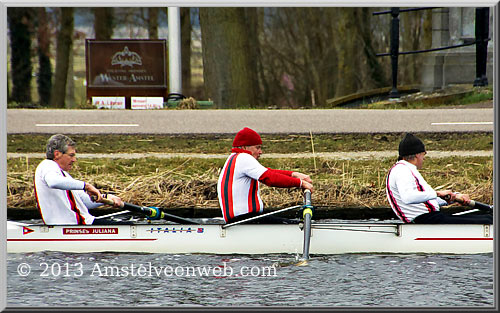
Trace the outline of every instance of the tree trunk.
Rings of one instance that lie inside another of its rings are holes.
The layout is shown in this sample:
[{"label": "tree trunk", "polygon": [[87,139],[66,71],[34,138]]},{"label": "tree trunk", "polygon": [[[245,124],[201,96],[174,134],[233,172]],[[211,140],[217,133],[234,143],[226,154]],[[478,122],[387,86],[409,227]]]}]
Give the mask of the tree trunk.
[{"label": "tree trunk", "polygon": [[192,29],[190,15],[190,8],[189,7],[185,8],[180,8],[181,28],[181,50],[182,52],[181,57],[182,79],[182,87],[184,95],[189,95],[192,93],[191,90],[191,35]]},{"label": "tree trunk", "polygon": [[356,65],[357,57],[356,34],[351,33],[355,27],[354,22],[354,11],[357,8],[341,8],[342,11],[338,23],[338,34],[344,35],[343,36],[337,46],[338,64],[337,79],[337,83],[335,96],[338,97],[353,93],[357,90],[356,85]]},{"label": "tree trunk", "polygon": [[367,75],[372,85],[376,88],[380,88],[386,86],[390,84],[385,75],[384,69],[380,63],[375,50],[372,43],[372,37],[373,37],[371,25],[371,15],[370,8],[363,7],[358,9],[356,16],[357,21],[355,24],[357,28],[357,31],[360,35],[362,41],[361,42],[366,60],[366,67]]},{"label": "tree trunk", "polygon": [[245,16],[244,20],[245,24],[245,29],[248,30],[247,40],[248,42],[248,51],[249,67],[250,79],[248,88],[250,88],[254,91],[253,102],[254,106],[259,106],[263,101],[260,95],[259,89],[258,70],[260,61],[260,47],[258,33],[258,23],[257,8],[253,7],[244,8],[244,12]]},{"label": "tree trunk", "polygon": [[431,49],[432,47],[432,10],[425,10],[424,13],[423,22],[422,45],[421,49]]},{"label": "tree trunk", "polygon": [[148,8],[148,35],[149,39],[158,39],[158,18],[159,8],[157,7],[152,7]]},{"label": "tree trunk", "polygon": [[97,7],[93,9],[94,11],[94,24],[95,40],[108,40],[112,38],[113,32],[114,23],[113,12],[113,7]]},{"label": "tree trunk", "polygon": [[74,9],[70,7],[61,7],[61,15],[60,28],[57,37],[56,60],[56,66],[54,82],[52,91],[51,104],[52,107],[61,108],[65,108],[66,85],[68,74],[70,52],[72,48],[73,41],[72,41],[74,25],[73,13]]},{"label": "tree trunk", "polygon": [[46,9],[47,8],[41,7],[37,9],[38,15],[38,28],[37,37],[38,47],[37,49],[39,66],[37,80],[39,100],[41,106],[47,106],[50,102],[50,94],[52,86],[52,69],[50,61],[50,35],[47,18]]},{"label": "tree trunk", "polygon": [[74,77],[74,51],[71,47],[68,62],[68,72],[67,76],[66,93],[65,100],[66,108],[76,108],[77,106],[75,102],[75,90]]},{"label": "tree trunk", "polygon": [[[406,12],[400,15],[400,35],[400,51],[409,51],[416,50],[413,47],[414,40],[417,35],[415,31],[418,27],[415,20],[414,16],[421,12],[417,11],[415,12]],[[400,55],[398,65],[400,75],[398,77],[398,85],[402,85],[411,84],[414,80],[414,75],[416,74],[415,61],[416,63],[417,54],[412,54],[408,55]]]},{"label": "tree trunk", "polygon": [[245,8],[229,7],[208,8],[204,7],[200,9],[200,23],[202,35],[202,41],[204,76],[206,95],[213,100],[218,108],[253,107],[257,104],[255,98],[257,92],[253,87],[256,72],[252,65],[248,27],[245,21]]},{"label": "tree trunk", "polygon": [[14,101],[18,103],[26,103],[31,104],[32,100],[31,93],[32,65],[31,58],[31,37],[33,32],[31,22],[33,19],[32,9],[25,7],[12,7],[8,9],[7,19],[8,18],[10,40],[11,44],[11,65],[12,91],[10,101]]},{"label": "tree trunk", "polygon": [[[258,94],[257,98],[261,106],[265,105],[270,103],[271,99],[271,95],[269,89],[269,85],[265,70],[264,69],[264,64],[263,49],[261,45],[261,39],[258,39],[258,47],[256,47],[257,57],[256,55],[257,63],[257,71],[259,85],[258,90],[259,94]],[[266,28],[264,24],[265,12],[266,8],[256,8],[256,25],[256,37],[259,38],[260,34],[263,34]]]}]

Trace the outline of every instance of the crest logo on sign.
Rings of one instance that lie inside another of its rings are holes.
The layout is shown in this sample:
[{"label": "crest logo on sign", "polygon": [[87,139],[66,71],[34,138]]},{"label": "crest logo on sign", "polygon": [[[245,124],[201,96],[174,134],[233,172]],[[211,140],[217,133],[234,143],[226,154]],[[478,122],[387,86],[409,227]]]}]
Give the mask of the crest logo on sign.
[{"label": "crest logo on sign", "polygon": [[125,46],[123,51],[118,52],[113,55],[111,63],[113,65],[119,65],[122,67],[128,66],[132,67],[135,65],[142,65],[142,59],[138,53],[130,51],[127,46]]}]

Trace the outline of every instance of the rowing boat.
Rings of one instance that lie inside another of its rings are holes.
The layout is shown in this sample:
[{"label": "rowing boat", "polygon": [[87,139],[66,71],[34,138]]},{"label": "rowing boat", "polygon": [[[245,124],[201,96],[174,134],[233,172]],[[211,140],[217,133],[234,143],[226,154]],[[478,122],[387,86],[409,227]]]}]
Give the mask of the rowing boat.
[{"label": "rowing boat", "polygon": [[[198,224],[138,223],[134,225],[65,225],[51,226],[36,224],[27,224],[7,221],[7,253],[22,253],[48,251],[57,251],[75,253],[106,252],[137,253],[160,253],[183,254],[199,253],[208,254],[300,254],[303,250],[304,224],[241,224],[228,227],[222,223],[214,224]],[[309,253],[317,255],[360,253],[404,254],[411,253],[468,254],[489,253],[493,252],[493,225],[466,224],[440,225],[389,223],[383,222],[351,223],[311,222]]]}]

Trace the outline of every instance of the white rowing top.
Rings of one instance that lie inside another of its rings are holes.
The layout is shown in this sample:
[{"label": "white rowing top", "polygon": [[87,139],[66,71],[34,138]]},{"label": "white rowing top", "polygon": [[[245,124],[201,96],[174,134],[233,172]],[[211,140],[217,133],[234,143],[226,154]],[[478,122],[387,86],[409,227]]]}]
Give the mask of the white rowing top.
[{"label": "white rowing top", "polygon": [[35,173],[35,193],[37,204],[45,224],[52,225],[74,225],[81,224],[88,225],[93,223],[95,217],[90,214],[88,209],[97,207],[103,205],[100,203],[94,203],[83,189],[85,185],[83,181],[73,179],[70,174],[62,170],[55,161],[46,159],[41,162],[37,167]]},{"label": "white rowing top", "polygon": [[386,182],[386,194],[389,202],[393,210],[396,214],[403,222],[408,223],[412,222],[414,218],[422,214],[435,211],[439,211],[441,205],[447,205],[446,201],[438,197],[435,190],[428,184],[419,172],[416,166],[404,160],[400,160],[390,169]]}]

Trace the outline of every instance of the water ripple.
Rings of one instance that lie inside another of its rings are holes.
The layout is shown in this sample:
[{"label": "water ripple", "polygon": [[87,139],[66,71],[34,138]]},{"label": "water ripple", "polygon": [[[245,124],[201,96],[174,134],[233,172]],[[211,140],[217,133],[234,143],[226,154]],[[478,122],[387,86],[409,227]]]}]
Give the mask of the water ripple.
[{"label": "water ripple", "polygon": [[[291,255],[247,256],[139,254],[103,253],[81,254],[57,253],[29,253],[25,254],[8,254],[7,263],[8,306],[138,306],[151,307],[190,306],[266,306],[389,307],[486,307],[493,306],[493,254],[467,255],[354,255],[314,256],[307,266],[294,266],[295,260]],[[22,263],[29,264],[32,271],[26,278],[19,275],[16,268]],[[211,271],[193,272],[198,268],[205,268]],[[73,264],[81,264],[81,275],[78,269]]]}]

